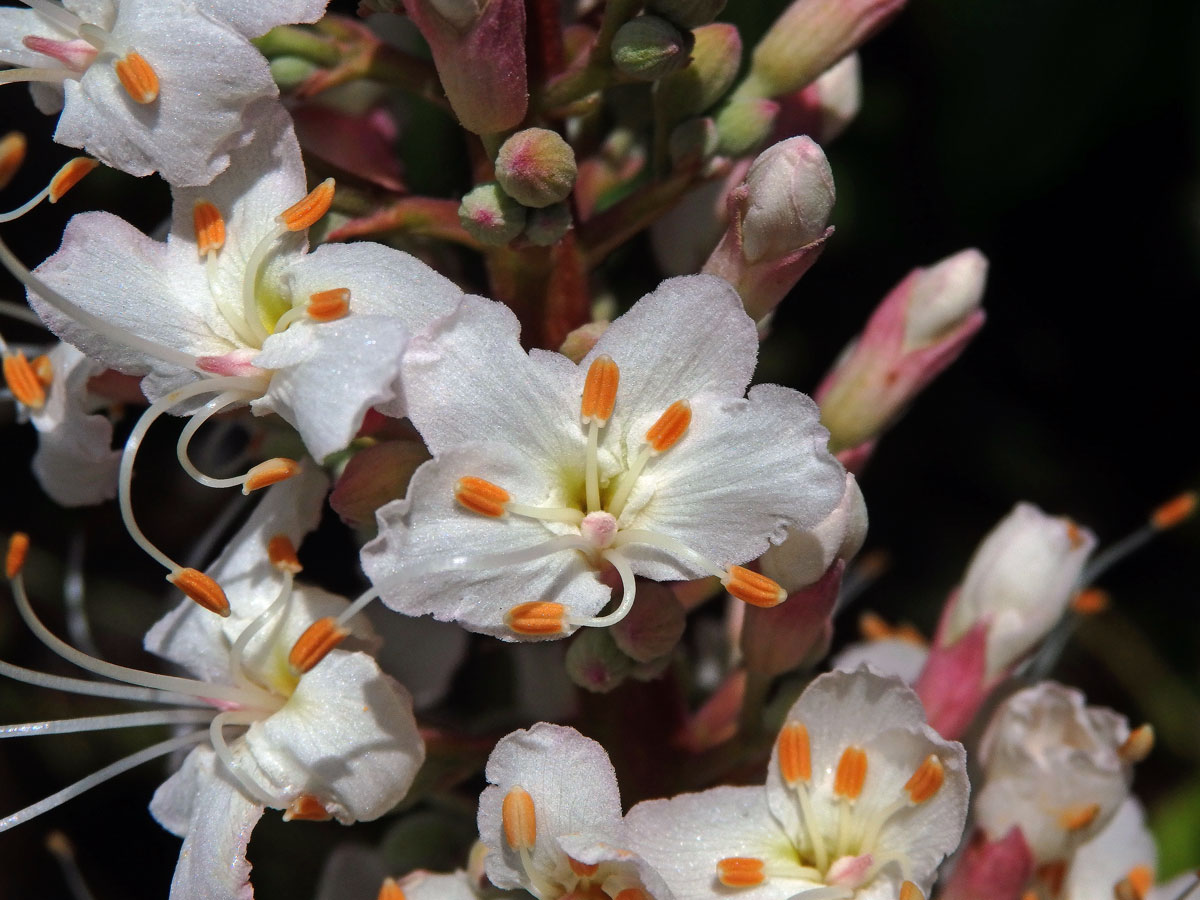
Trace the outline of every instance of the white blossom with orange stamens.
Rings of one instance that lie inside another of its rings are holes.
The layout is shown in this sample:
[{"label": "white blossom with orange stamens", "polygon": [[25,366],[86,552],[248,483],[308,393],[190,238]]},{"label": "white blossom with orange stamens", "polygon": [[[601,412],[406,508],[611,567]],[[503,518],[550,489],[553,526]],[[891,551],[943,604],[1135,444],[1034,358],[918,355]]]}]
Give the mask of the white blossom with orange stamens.
[{"label": "white blossom with orange stamens", "polygon": [[[1157,869],[1157,851],[1153,837],[1146,825],[1145,813],[1139,801],[1132,796],[1127,798],[1106,826],[1076,850],[1071,859],[1062,887],[1061,900],[1089,900],[1128,897],[1146,900],[1151,896]],[[1125,882],[1132,890],[1122,895],[1115,888]]]}]

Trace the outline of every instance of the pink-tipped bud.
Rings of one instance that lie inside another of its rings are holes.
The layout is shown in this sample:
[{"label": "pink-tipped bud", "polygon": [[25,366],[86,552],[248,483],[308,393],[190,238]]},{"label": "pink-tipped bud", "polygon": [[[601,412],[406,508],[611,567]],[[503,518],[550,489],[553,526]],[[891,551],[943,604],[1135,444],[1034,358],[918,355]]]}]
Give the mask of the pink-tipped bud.
[{"label": "pink-tipped bud", "polygon": [[502,246],[510,242],[522,232],[526,223],[526,209],[510,196],[495,182],[488,182],[477,186],[464,196],[459,208],[459,220],[465,230],[478,241],[489,246]]},{"label": "pink-tipped bud", "polygon": [[765,142],[772,132],[780,106],[775,101],[759,98],[734,100],[724,105],[718,113],[715,121],[719,135],[719,152],[728,156],[735,157],[747,155]]},{"label": "pink-tipped bud", "polygon": [[527,212],[524,236],[529,242],[537,246],[547,247],[552,246],[562,239],[573,226],[573,220],[569,206],[565,203],[557,203],[540,209],[532,209]]},{"label": "pink-tipped bud", "polygon": [[977,900],[982,897],[991,900],[1019,900],[1034,871],[1034,860],[1019,828],[1013,828],[999,840],[988,840],[981,834],[968,846],[939,895],[942,900]]},{"label": "pink-tipped bud", "polygon": [[669,21],[652,15],[643,15],[624,23],[614,35],[611,52],[614,66],[623,74],[639,80],[651,81],[661,78],[686,66],[689,60],[694,41],[690,31],[682,31]]},{"label": "pink-tipped bud", "polygon": [[807,134],[822,144],[826,144],[840,135],[859,113],[862,101],[862,83],[860,59],[857,53],[852,53],[829,69],[810,85],[778,98],[781,109],[776,121],[776,140],[800,134]]},{"label": "pink-tipped bud", "polygon": [[747,670],[774,677],[793,670],[813,665],[827,654],[832,636],[832,616],[841,584],[844,564],[838,560],[815,584],[793,593],[783,603],[771,608],[745,607],[740,638],[740,644]]},{"label": "pink-tipped bud", "polygon": [[690,65],[661,79],[655,87],[655,104],[664,121],[670,125],[701,114],[713,107],[726,93],[732,85],[740,66],[742,45],[737,29],[731,24],[715,23],[695,29]]},{"label": "pink-tipped bud", "polygon": [[979,251],[970,248],[929,267],[915,269],[881,301],[862,332],[824,380],[814,396],[822,408],[822,422],[831,432],[830,446],[836,453],[869,446],[888,428],[918,393],[959,355],[984,322],[981,300],[986,280],[987,260]]},{"label": "pink-tipped bud", "polygon": [[574,637],[566,653],[565,670],[575,684],[593,693],[606,693],[618,687],[633,671],[635,662],[619,648],[607,628],[584,628]]},{"label": "pink-tipped bud", "polygon": [[513,134],[500,147],[495,164],[496,179],[505,192],[524,206],[536,208],[546,207],[564,201],[573,189],[577,175],[576,159],[573,149],[557,132],[542,128],[528,128]]},{"label": "pink-tipped bud", "polygon": [[817,258],[830,232],[826,227],[835,198],[833,175],[823,151],[811,138],[800,136],[777,143],[761,153],[748,170],[745,182],[728,195],[730,225],[702,270],[723,278],[736,287],[750,316],[758,321],[768,315]]}]

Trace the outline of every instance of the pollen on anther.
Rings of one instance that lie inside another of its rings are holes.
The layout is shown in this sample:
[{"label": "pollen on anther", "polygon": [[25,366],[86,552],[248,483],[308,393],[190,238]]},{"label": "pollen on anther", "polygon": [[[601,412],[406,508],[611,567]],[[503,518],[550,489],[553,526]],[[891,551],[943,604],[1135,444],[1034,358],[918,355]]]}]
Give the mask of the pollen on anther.
[{"label": "pollen on anther", "polygon": [[546,636],[560,634],[565,630],[564,624],[565,608],[562,604],[548,601],[532,601],[512,607],[505,616],[509,628],[519,634],[530,636]]},{"label": "pollen on anther", "polygon": [[4,379],[16,400],[29,409],[38,410],[45,406],[46,398],[45,387],[37,375],[33,367],[22,352],[4,354],[2,366]]},{"label": "pollen on anther", "polygon": [[49,388],[53,382],[53,378],[54,370],[52,362],[47,354],[41,354],[30,361],[31,368],[37,379],[44,388]]},{"label": "pollen on anther", "polygon": [[943,764],[936,755],[930,754],[913,773],[904,788],[913,804],[920,804],[925,802],[937,793],[944,781],[945,775]]},{"label": "pollen on anther", "polygon": [[599,864],[589,864],[581,862],[569,856],[567,858],[569,867],[576,876],[581,877],[589,877],[595,874],[599,869]]},{"label": "pollen on anther", "polygon": [[114,68],[122,85],[133,100],[140,104],[148,104],[157,99],[159,92],[159,82],[155,71],[143,57],[135,51],[131,51],[113,64]]},{"label": "pollen on anther", "polygon": [[209,576],[193,568],[180,568],[166,576],[168,581],[203,608],[220,616],[227,617],[230,613],[230,605],[225,593],[219,584]]},{"label": "pollen on anther", "polygon": [[327,821],[331,819],[332,815],[317,797],[309,794],[301,794],[285,810],[282,817],[284,821],[298,820],[303,821]]},{"label": "pollen on anther", "polygon": [[300,573],[303,568],[298,558],[296,549],[292,541],[287,535],[278,534],[269,539],[267,549],[269,561],[276,569],[294,574]]},{"label": "pollen on anther", "polygon": [[1154,510],[1151,517],[1151,525],[1158,530],[1165,530],[1177,526],[1191,516],[1196,511],[1198,496],[1195,492],[1189,491],[1181,494]]},{"label": "pollen on anther", "polygon": [[480,515],[493,518],[502,517],[506,511],[506,505],[511,499],[510,494],[504,489],[486,480],[472,476],[464,476],[455,483],[455,498],[458,503],[467,509]]},{"label": "pollen on anther", "polygon": [[1146,723],[1131,731],[1129,735],[1117,750],[1119,758],[1127,764],[1139,763],[1147,757],[1153,749],[1155,742],[1155,732],[1152,725]]},{"label": "pollen on anther", "polygon": [[387,876],[382,883],[378,894],[376,900],[406,900],[405,894],[397,881],[393,878]]},{"label": "pollen on anther", "polygon": [[811,779],[811,749],[807,728],[803,723],[791,721],[785,724],[781,730],[777,741],[778,759],[782,776],[789,785],[794,785],[801,781],[806,782]]},{"label": "pollen on anther", "polygon": [[14,532],[10,537],[7,548],[5,559],[5,570],[6,578],[13,579],[21,572],[30,547],[30,540],[27,534],[22,532]]},{"label": "pollen on anther", "polygon": [[600,355],[591,362],[585,381],[581,404],[581,418],[584,424],[593,422],[601,426],[605,425],[613,412],[619,381],[619,368],[613,359],[606,355]]},{"label": "pollen on anther", "polygon": [[349,314],[351,291],[347,288],[335,288],[311,294],[306,309],[308,316],[312,319],[319,322],[327,322],[337,320]]},{"label": "pollen on anther", "polygon": [[1115,886],[1114,895],[1118,900],[1145,900],[1152,888],[1154,879],[1153,872],[1148,865],[1137,865],[1129,870],[1125,877]]},{"label": "pollen on anther", "polygon": [[747,857],[730,857],[719,860],[717,864],[717,877],[721,884],[728,887],[750,887],[762,884],[765,880],[764,862],[760,859]]},{"label": "pollen on anther", "polygon": [[55,203],[60,199],[84,177],[100,165],[97,160],[87,157],[76,157],[64,164],[50,181],[48,199],[51,204]]},{"label": "pollen on anther", "polygon": [[1065,831],[1079,831],[1091,825],[1100,813],[1100,806],[1097,802],[1092,804],[1080,805],[1067,808],[1058,816],[1058,823]]},{"label": "pollen on anther", "polygon": [[655,454],[661,453],[673,446],[681,439],[690,424],[692,416],[690,405],[686,400],[679,400],[669,406],[645,434],[645,439]]},{"label": "pollen on anther", "polygon": [[333,178],[327,178],[302,199],[279,215],[276,219],[290,231],[301,231],[316,223],[328,210],[334,197],[335,183]]},{"label": "pollen on anther", "polygon": [[288,660],[290,667],[298,674],[305,674],[318,664],[327,654],[341,643],[350,633],[349,629],[339,625],[335,619],[327,616],[313,622],[297,640],[289,653]]},{"label": "pollen on anther", "polygon": [[211,252],[218,251],[223,248],[226,238],[226,229],[225,222],[218,208],[210,202],[203,200],[197,200],[193,208],[193,222],[197,248],[199,254],[202,258]]},{"label": "pollen on anther", "polygon": [[846,748],[841,755],[836,769],[833,790],[836,795],[848,800],[855,800],[860,796],[867,774],[868,762],[865,750],[853,745]]},{"label": "pollen on anther", "polygon": [[776,582],[761,574],[740,566],[731,566],[722,582],[728,592],[736,598],[753,606],[764,608],[773,607],[787,599],[787,592]]},{"label": "pollen on anther", "polygon": [[18,171],[23,163],[26,154],[27,142],[25,135],[18,131],[13,131],[0,138],[0,189],[6,187]]},{"label": "pollen on anther", "polygon": [[1090,588],[1079,592],[1070,602],[1072,611],[1080,615],[1097,615],[1107,610],[1111,605],[1108,593],[1102,589]]},{"label": "pollen on anther", "polygon": [[511,848],[518,851],[530,849],[535,845],[537,828],[535,809],[533,799],[527,791],[518,785],[508,791],[502,800],[502,823],[506,840]]},{"label": "pollen on anther", "polygon": [[264,461],[251,468],[246,474],[242,489],[243,494],[248,494],[292,477],[299,473],[300,465],[296,461],[286,458],[278,457]]},{"label": "pollen on anther", "polygon": [[898,900],[925,900],[925,895],[916,884],[910,881],[904,881],[900,890]]}]

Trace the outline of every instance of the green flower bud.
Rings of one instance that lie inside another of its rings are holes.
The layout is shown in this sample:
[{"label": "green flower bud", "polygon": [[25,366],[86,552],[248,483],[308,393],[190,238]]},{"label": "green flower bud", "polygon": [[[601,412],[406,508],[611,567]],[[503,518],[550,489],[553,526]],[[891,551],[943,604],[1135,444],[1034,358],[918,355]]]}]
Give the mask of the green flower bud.
[{"label": "green flower bud", "polygon": [[529,128],[514,134],[505,141],[498,153],[495,166],[497,181],[508,195],[527,207],[542,208],[564,200],[573,189],[577,173],[574,151],[560,135],[553,131],[540,128]]},{"label": "green flower bud", "polygon": [[693,33],[695,41],[690,66],[660,80],[656,86],[656,106],[664,117],[674,122],[702,114],[720,100],[731,86],[737,74],[741,59],[741,41],[735,26],[717,23],[696,29]]},{"label": "green flower bud", "polygon": [[719,136],[719,153],[730,156],[745,156],[764,142],[770,136],[780,105],[765,98],[727,101],[716,117],[716,125]]},{"label": "green flower bud", "polygon": [[650,12],[659,15],[682,28],[690,29],[711,23],[725,8],[727,0],[648,0],[647,8]]},{"label": "green flower bud", "polygon": [[539,209],[533,209],[528,212],[525,236],[530,242],[538,246],[548,247],[560,240],[572,226],[571,213],[566,203],[558,203]]},{"label": "green flower bud", "polygon": [[669,155],[674,166],[678,167],[691,162],[708,160],[717,153],[719,137],[716,123],[710,118],[704,117],[689,120],[679,125],[671,132],[668,143]]},{"label": "green flower bud", "polygon": [[689,60],[694,40],[690,32],[682,32],[668,21],[654,16],[644,15],[631,20],[622,25],[614,37],[612,45],[612,59],[617,69],[628,76],[649,81],[661,78],[686,66]]},{"label": "green flower bud", "polygon": [[521,233],[525,225],[526,209],[504,192],[496,182],[488,182],[477,186],[464,196],[459,209],[459,219],[465,230],[474,238],[487,245],[500,246],[507,244]]},{"label": "green flower bud", "polygon": [[639,585],[638,601],[627,616],[609,629],[614,642],[621,651],[639,664],[644,664],[667,657],[674,649],[684,633],[686,622],[686,612],[672,591],[663,585],[651,582]]},{"label": "green flower bud", "polygon": [[609,629],[599,628],[584,628],[576,635],[566,653],[565,668],[568,675],[574,683],[591,692],[606,693],[619,686],[634,668],[635,662],[620,650],[609,633]]},{"label": "green flower bud", "polygon": [[272,59],[269,64],[272,77],[281,90],[286,91],[296,88],[320,68],[309,60],[300,57],[284,55]]}]

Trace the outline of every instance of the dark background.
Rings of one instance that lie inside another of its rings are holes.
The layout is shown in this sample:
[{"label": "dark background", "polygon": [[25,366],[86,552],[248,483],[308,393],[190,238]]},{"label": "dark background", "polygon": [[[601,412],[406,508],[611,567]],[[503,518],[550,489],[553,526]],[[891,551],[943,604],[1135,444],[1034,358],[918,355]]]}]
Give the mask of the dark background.
[{"label": "dark background", "polygon": [[[1019,499],[1077,519],[1109,542],[1141,524],[1150,508],[1184,488],[1200,486],[1194,420],[1200,402],[1193,323],[1200,269],[1200,191],[1197,163],[1200,9],[1187,2],[1016,0],[988,3],[918,0],[863,51],[864,110],[844,136],[828,148],[837,183],[836,234],[824,256],[784,305],[758,377],[810,389],[886,290],[910,269],[973,245],[991,259],[987,325],[959,362],[937,381],[887,437],[861,481],[872,514],[868,548],[887,550],[891,566],[859,603],[928,630],[979,539]],[[1104,578],[1117,609],[1084,628],[1056,673],[1139,721],[1150,719],[1170,738],[1141,768],[1137,788],[1155,810],[1169,871],[1200,862],[1197,712],[1200,571],[1195,554],[1200,527],[1192,523],[1162,538]],[[163,773],[153,763],[0,838],[0,899],[67,896],[41,840],[50,828],[62,828],[79,843],[80,861],[98,898],[164,897],[179,843],[151,821],[144,806]],[[33,590],[48,611],[59,602],[53,562],[81,529],[88,537],[90,608],[100,643],[110,657],[152,667],[138,649],[141,633],[162,611],[157,576],[120,530],[111,504],[96,511],[60,513],[45,500],[24,465],[35,444],[31,428],[8,427],[3,434],[7,476],[0,506],[0,533],[26,528],[48,555],[35,561]],[[10,741],[0,754],[0,814],[7,813],[148,742],[133,732]],[[59,205],[2,230],[21,257],[34,263],[53,250],[68,214],[86,208],[110,208],[149,231],[166,211],[166,192],[154,182],[99,172]],[[308,896],[324,849],[345,834],[374,839],[382,825],[347,833],[326,825],[283,827],[268,813],[251,845],[259,897]],[[15,206],[71,154],[48,143],[51,121],[32,115],[24,87],[0,86],[1,130],[18,120],[30,132],[32,161],[2,203]],[[139,516],[170,550],[182,550],[202,526],[174,522],[164,498],[180,485],[172,472],[139,468]],[[30,688],[0,684],[2,721],[81,714],[104,706],[74,703]],[[6,660],[48,667],[6,601],[0,604],[0,655]],[[783,4],[745,2],[736,13],[748,42]],[[215,510],[212,499],[195,490],[196,522]],[[839,623],[839,642],[854,637],[853,613]],[[5,321],[9,340],[35,335]]]}]

